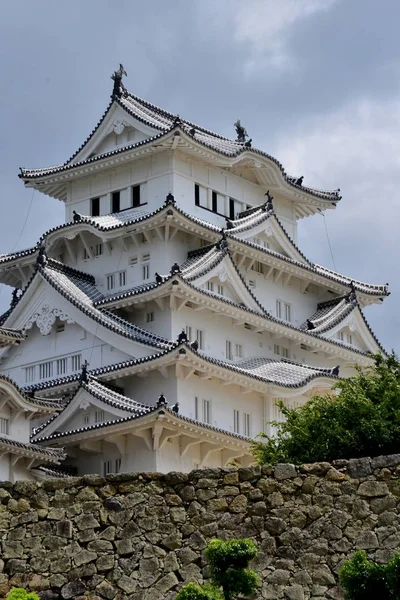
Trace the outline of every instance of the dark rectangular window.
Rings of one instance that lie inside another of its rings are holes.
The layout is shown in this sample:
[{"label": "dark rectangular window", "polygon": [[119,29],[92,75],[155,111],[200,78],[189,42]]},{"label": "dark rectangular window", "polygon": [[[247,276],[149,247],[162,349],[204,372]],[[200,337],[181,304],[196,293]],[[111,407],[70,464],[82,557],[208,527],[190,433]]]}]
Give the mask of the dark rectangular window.
[{"label": "dark rectangular window", "polygon": [[229,198],[229,218],[232,220],[236,219],[235,218],[235,202],[233,198]]},{"label": "dark rectangular window", "polygon": [[117,191],[112,193],[112,213],[116,213],[120,211],[120,191]]},{"label": "dark rectangular window", "polygon": [[212,191],[212,211],[216,213],[217,211],[218,213],[217,197],[217,193],[216,191]]},{"label": "dark rectangular window", "polygon": [[132,187],[132,207],[136,207],[140,206],[140,185],[137,185]]},{"label": "dark rectangular window", "polygon": [[100,214],[100,198],[92,198],[91,201],[91,216],[99,216]]},{"label": "dark rectangular window", "polygon": [[200,206],[200,188],[198,184],[195,184],[195,204],[196,206]]}]

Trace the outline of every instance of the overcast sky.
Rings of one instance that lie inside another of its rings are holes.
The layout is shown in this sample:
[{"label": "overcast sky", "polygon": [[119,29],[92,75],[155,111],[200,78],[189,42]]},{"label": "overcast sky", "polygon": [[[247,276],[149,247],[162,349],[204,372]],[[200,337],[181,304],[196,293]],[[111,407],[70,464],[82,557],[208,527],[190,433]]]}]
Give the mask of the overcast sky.
[{"label": "overcast sky", "polygon": [[[32,246],[45,230],[63,221],[63,203],[26,189],[18,178],[18,167],[43,167],[64,162],[86,138],[107,106],[112,86],[110,75],[122,61],[128,73],[125,86],[133,93],[212,130],[234,137],[233,123],[240,117],[257,147],[277,157],[291,175],[304,175],[304,184],[323,189],[341,188],[343,198],[335,211],[327,211],[325,221],[332,249],[331,255],[323,217],[315,216],[301,222],[299,245],[311,260],[357,279],[379,284],[389,282],[392,294],[382,305],[366,308],[366,317],[386,348],[400,350],[400,280],[399,273],[400,247],[400,151],[400,49],[399,40],[400,4],[398,0],[128,0],[0,0],[0,186],[1,194],[0,253]],[[0,294],[0,310],[7,308],[11,289],[3,285]]]}]

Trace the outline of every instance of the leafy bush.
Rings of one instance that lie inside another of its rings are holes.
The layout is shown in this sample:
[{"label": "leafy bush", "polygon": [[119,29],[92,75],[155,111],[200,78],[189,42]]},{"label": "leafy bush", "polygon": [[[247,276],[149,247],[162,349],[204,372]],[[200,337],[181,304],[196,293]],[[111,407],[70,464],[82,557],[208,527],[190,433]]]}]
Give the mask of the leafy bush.
[{"label": "leafy bush", "polygon": [[206,557],[209,561],[212,585],[199,585],[192,583],[182,587],[175,600],[232,600],[240,595],[241,597],[250,595],[255,591],[258,581],[256,573],[248,568],[249,563],[257,554],[257,546],[249,539],[236,539],[225,541],[213,539],[205,550]]},{"label": "leafy bush", "polygon": [[378,564],[368,559],[365,551],[357,551],[350,560],[344,564],[339,573],[339,577],[340,583],[344,589],[346,600],[390,600],[400,600],[400,554],[396,554],[387,565]]},{"label": "leafy bush", "polygon": [[223,600],[223,597],[218,589],[211,585],[206,585],[200,586],[194,583],[189,583],[181,588],[179,592],[176,597],[176,600]]},{"label": "leafy bush", "polygon": [[397,453],[400,443],[400,363],[393,352],[389,357],[375,356],[375,365],[367,369],[356,367],[357,375],[346,379],[341,379],[335,387],[338,395],[315,396],[303,406],[293,409],[285,407],[282,402],[276,402],[286,420],[282,422],[272,422],[277,431],[276,437],[269,438],[264,434],[260,434],[260,439],[252,442],[252,450],[259,464],[273,464],[279,462],[305,463],[323,461],[330,461],[341,458],[353,458]]},{"label": "leafy bush", "polygon": [[34,592],[27,592],[25,589],[21,588],[13,588],[8,594],[6,598],[6,600],[40,600],[39,596]]}]

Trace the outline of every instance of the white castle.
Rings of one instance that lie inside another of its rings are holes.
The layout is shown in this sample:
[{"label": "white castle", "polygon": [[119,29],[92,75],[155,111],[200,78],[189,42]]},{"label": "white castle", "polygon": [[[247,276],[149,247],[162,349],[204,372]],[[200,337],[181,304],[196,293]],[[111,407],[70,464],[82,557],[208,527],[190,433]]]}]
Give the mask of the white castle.
[{"label": "white castle", "polygon": [[188,471],[194,468],[252,464],[249,440],[260,432],[274,434],[268,421],[281,418],[275,403],[279,398],[291,406],[301,405],[313,394],[326,393],[340,376],[352,375],[354,365],[372,365],[371,353],[384,352],[362,313],[365,306],[382,301],[389,293],[386,285],[365,284],[312,263],[297,246],[297,220],[335,208],[340,200],[339,191],[325,192],[303,186],[303,178],[289,177],[278,160],[254,148],[239,120],[236,124],[237,140],[228,139],[155,106],[126,91],[122,82],[123,66],[113,76],[114,88],[108,107],[88,138],[64,164],[51,168],[21,169],[20,177],[26,186],[65,203],[65,223],[44,233],[33,248],[0,256],[0,282],[15,288],[10,308],[0,319],[1,370],[0,383],[0,479],[44,477],[64,473],[110,473],[124,471]]}]

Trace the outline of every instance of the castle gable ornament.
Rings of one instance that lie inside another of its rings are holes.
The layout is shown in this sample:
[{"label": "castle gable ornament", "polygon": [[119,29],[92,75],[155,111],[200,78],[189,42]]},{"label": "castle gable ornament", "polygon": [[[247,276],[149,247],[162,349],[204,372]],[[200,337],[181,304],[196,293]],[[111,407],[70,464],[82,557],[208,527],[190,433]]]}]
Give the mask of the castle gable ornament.
[{"label": "castle gable ornament", "polygon": [[26,330],[30,329],[35,322],[39,330],[42,335],[49,335],[56,320],[58,317],[61,321],[65,321],[70,324],[75,322],[67,316],[61,309],[56,307],[52,307],[48,304],[44,304],[41,308],[30,317],[23,329]]}]

